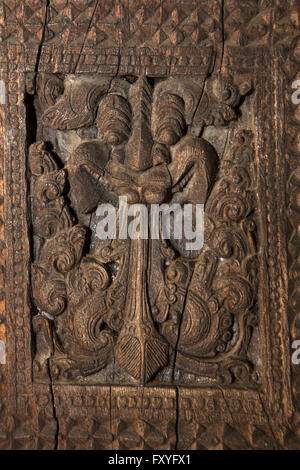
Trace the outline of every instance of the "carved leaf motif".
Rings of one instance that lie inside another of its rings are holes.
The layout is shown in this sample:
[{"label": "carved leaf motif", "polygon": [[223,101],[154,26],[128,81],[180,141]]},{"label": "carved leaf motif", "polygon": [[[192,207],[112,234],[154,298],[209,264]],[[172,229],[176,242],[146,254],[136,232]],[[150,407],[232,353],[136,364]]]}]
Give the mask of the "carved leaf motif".
[{"label": "carved leaf motif", "polygon": [[[136,80],[68,77],[65,81],[65,92],[44,114],[43,123],[61,130],[88,126],[94,122],[98,105],[97,125],[99,134],[77,146],[66,164],[72,204],[79,216],[92,211],[101,200],[115,201],[118,195],[126,196],[128,203],[175,203],[206,204],[205,247],[191,257],[172,240],[167,243],[162,240],[132,240],[104,243],[91,254],[84,255],[85,229],[76,223],[64,197],[66,175],[42,143],[31,147],[32,172],[34,184],[32,188],[34,232],[43,240],[37,258],[42,284],[60,282],[64,290],[64,304],[55,320],[58,349],[64,358],[54,358],[58,368],[57,376],[77,377],[94,373],[110,363],[114,353],[117,364],[140,383],[146,383],[168,364],[170,350],[176,357],[176,367],[208,377],[227,376],[239,381],[238,364],[246,364],[245,348],[250,339],[253,314],[251,310],[255,293],[255,254],[255,220],[252,181],[252,151],[251,134],[239,131],[220,164],[215,149],[203,138],[197,137],[202,126],[209,124],[225,124],[236,117],[235,110],[249,87],[235,84],[232,77],[217,76],[207,79],[205,84],[175,79],[162,80],[156,86],[143,75]],[[231,360],[229,376],[219,365]],[[35,290],[38,305],[46,305],[46,300]]]},{"label": "carved leaf motif", "polygon": [[85,235],[86,231],[84,227],[77,225],[66,231],[60,231],[57,235],[46,242],[44,246],[39,260],[40,264],[51,271],[65,274],[73,269],[82,257],[82,253],[85,240]]},{"label": "carved leaf motif", "polygon": [[174,78],[170,78],[157,85],[155,89],[154,98],[154,109],[153,122],[157,117],[157,113],[161,112],[159,104],[162,96],[167,95],[175,95],[180,98],[184,103],[184,114],[186,123],[189,125],[192,123],[195,112],[200,98],[203,90],[203,83],[200,79],[196,82],[187,78],[184,80]]},{"label": "carved leaf motif", "polygon": [[69,179],[71,185],[76,192],[76,205],[75,209],[82,213],[87,213],[96,207],[100,199],[107,193],[109,186],[103,177],[105,168],[109,158],[109,150],[106,144],[103,142],[92,140],[80,144],[75,150],[67,164]]},{"label": "carved leaf motif", "polygon": [[66,81],[64,94],[58,99],[56,103],[45,111],[42,117],[42,121],[45,126],[50,126],[56,129],[65,130],[77,129],[83,127],[91,125],[95,118],[97,107],[101,97],[108,89],[110,80],[105,78],[93,79],[83,77],[78,79],[71,77]]},{"label": "carved leaf motif", "polygon": [[[184,313],[180,327],[180,334],[178,342],[179,328],[179,321],[167,321],[162,327],[163,334],[174,347],[177,345],[178,351],[191,355],[205,355],[201,349],[202,342],[207,338],[209,333],[211,337],[212,321],[209,311],[204,302],[194,294],[190,293],[187,299],[187,306],[184,311]],[[195,352],[195,344],[197,348]]]},{"label": "carved leaf motif", "polygon": [[219,75],[207,81],[206,87],[194,117],[194,126],[198,127],[202,127],[206,125],[211,125],[222,126],[226,124],[237,117],[235,110],[240,101],[241,97],[249,92],[251,88],[250,84],[246,83],[239,86],[234,83],[232,76]]},{"label": "carved leaf motif", "polygon": [[206,140],[189,135],[181,139],[179,143],[174,148],[172,161],[168,167],[172,180],[172,192],[174,193],[173,202],[186,203],[205,203],[211,187],[211,185],[214,180],[218,164],[218,158],[214,149]]},{"label": "carved leaf motif", "polygon": [[137,171],[142,171],[151,168],[153,164],[151,150],[152,150],[153,140],[151,132],[151,120],[152,98],[153,90],[149,82],[146,77],[142,76],[133,84],[130,90],[129,96],[132,104],[133,118],[135,125],[132,130],[131,137],[128,143],[125,160],[125,165],[130,169]]},{"label": "carved leaf motif", "polygon": [[72,213],[69,208],[65,206],[64,200],[61,198],[54,201],[54,203],[49,206],[40,209],[34,221],[34,233],[40,237],[47,239],[53,237],[62,230],[65,230],[73,226],[74,222],[74,217]]}]

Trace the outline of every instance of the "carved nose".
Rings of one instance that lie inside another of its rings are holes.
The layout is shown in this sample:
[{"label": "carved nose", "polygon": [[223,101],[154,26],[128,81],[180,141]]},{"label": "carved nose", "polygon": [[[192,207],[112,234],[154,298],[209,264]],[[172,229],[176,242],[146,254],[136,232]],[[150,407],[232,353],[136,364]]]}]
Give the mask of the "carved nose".
[{"label": "carved nose", "polygon": [[126,153],[125,164],[126,167],[136,171],[143,171],[148,169],[152,167],[153,163],[151,151],[152,147],[152,139],[151,134],[148,139],[145,132],[144,138],[138,139],[136,138],[136,134],[140,132],[138,130],[137,132],[133,132],[132,136],[128,144]]}]

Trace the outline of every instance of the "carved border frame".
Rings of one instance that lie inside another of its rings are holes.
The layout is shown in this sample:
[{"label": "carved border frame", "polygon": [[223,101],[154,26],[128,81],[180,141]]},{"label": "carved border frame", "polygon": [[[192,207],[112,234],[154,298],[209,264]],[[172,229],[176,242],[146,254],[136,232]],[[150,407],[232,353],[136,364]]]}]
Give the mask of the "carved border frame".
[{"label": "carved border frame", "polygon": [[[55,49],[50,47],[42,55],[38,52],[38,65],[31,59],[35,56],[28,47],[8,45],[0,55],[3,59],[0,79],[7,83],[7,103],[1,107],[1,134],[3,138],[1,153],[0,212],[2,223],[0,227],[0,249],[2,254],[1,275],[3,283],[0,299],[0,311],[5,321],[0,324],[0,336],[7,345],[7,365],[2,367],[1,394],[4,398],[3,421],[6,434],[4,446],[15,448],[84,448],[118,449],[125,445],[121,435],[124,426],[130,428],[134,419],[140,422],[142,441],[126,441],[130,448],[155,448],[170,449],[200,448],[197,439],[199,428],[204,426],[211,434],[208,448],[225,448],[233,435],[225,429],[234,427],[242,446],[245,439],[245,425],[248,430],[250,445],[255,446],[254,434],[258,428],[271,437],[273,444],[266,439],[266,446],[280,448],[284,440],[285,431],[293,412],[290,377],[289,327],[288,322],[287,241],[285,213],[286,209],[285,186],[287,181],[284,136],[282,125],[286,111],[283,99],[287,77],[281,73],[283,59],[280,48],[271,52],[267,47],[261,46],[244,51],[240,48],[225,48],[223,66],[228,71],[255,74],[255,140],[260,218],[261,255],[262,259],[260,290],[260,327],[265,333],[266,342],[261,349],[265,370],[263,393],[239,389],[217,389],[175,386],[154,387],[86,386],[82,394],[83,386],[41,385],[32,382],[32,341],[30,299],[30,237],[28,221],[28,206],[26,130],[26,111],[24,100],[26,73],[36,71],[73,73],[80,65],[80,72],[125,73],[141,72],[162,74],[162,66],[153,65],[153,71],[139,50],[137,64],[124,58],[120,50],[95,50],[87,48],[84,52],[78,48]],[[204,49],[200,68],[191,69],[195,74],[210,68],[211,52]],[[145,437],[145,430],[149,423],[165,437],[161,442]],[[100,431],[87,422],[91,409],[105,431]],[[71,425],[80,428],[76,437],[72,438]],[[164,67],[164,73],[174,69]],[[66,416],[66,409],[70,411],[70,416]]]}]

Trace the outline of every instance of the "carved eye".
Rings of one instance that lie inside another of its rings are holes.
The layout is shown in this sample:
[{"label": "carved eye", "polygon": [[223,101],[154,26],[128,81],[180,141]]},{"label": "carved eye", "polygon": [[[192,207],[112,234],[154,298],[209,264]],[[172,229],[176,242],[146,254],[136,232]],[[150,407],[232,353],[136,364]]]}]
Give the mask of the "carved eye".
[{"label": "carved eye", "polygon": [[184,101],[178,96],[170,93],[166,93],[157,99],[154,105],[153,110],[152,128],[153,134],[157,142],[171,146],[178,142],[183,135],[186,127],[184,105]]},{"label": "carved eye", "polygon": [[103,98],[99,106],[97,120],[98,128],[100,132],[104,137],[107,143],[115,146],[121,144],[129,138],[131,131],[131,122],[132,114],[131,109],[127,101],[119,95],[115,94],[110,94]]}]

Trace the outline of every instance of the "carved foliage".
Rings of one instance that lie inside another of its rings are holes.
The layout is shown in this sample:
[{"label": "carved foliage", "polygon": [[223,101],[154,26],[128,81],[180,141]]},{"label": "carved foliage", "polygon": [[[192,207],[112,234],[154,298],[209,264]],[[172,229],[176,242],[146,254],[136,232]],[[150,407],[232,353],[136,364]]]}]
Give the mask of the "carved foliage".
[{"label": "carved foliage", "polygon": [[[252,145],[251,133],[242,131],[235,136],[230,150],[221,162],[219,176],[206,204],[205,217],[205,244],[202,252],[196,260],[195,267],[183,260],[174,260],[167,270],[168,289],[171,293],[169,314],[162,328],[163,333],[173,345],[177,345],[177,356],[178,366],[187,370],[193,367],[194,373],[203,373],[205,365],[211,364],[212,370],[215,363],[219,367],[220,379],[231,382],[234,378],[247,383],[257,379],[251,373],[251,366],[245,355],[252,328],[256,322],[252,308],[255,302],[258,263],[255,239],[256,226],[254,208]],[[184,360],[187,353],[188,361]]]},{"label": "carved foliage", "polygon": [[[50,364],[54,378],[61,374],[66,378],[90,374],[104,367],[111,361],[113,350],[118,364],[139,382],[146,383],[175,356],[175,367],[200,375],[205,374],[228,382],[234,377],[242,381],[251,381],[250,365],[247,361],[246,345],[249,340],[254,317],[251,310],[255,293],[253,286],[256,274],[253,212],[254,208],[251,139],[247,132],[236,135],[232,150],[222,161],[218,179],[214,185],[218,163],[216,152],[207,141],[195,135],[206,124],[223,124],[237,117],[235,111],[242,95],[250,89],[248,84],[235,85],[231,77],[218,76],[208,80],[206,86],[187,79],[186,83],[173,78],[160,82],[154,89],[145,76],[131,82],[119,79],[105,79],[68,77],[64,94],[44,112],[43,123],[61,130],[79,128],[96,122],[99,138],[80,143],[62,171],[42,142],[31,147],[33,229],[35,236],[35,260],[33,266],[33,295],[40,313],[55,318],[54,357]],[[161,230],[157,240],[116,240],[100,245],[96,252],[88,254],[84,227],[78,225],[64,195],[67,170],[71,192],[75,190],[74,205],[79,214],[91,212],[105,195],[126,196],[128,203],[206,203],[205,248],[192,256],[172,239],[166,243]],[[117,275],[110,276],[110,263],[118,263]],[[37,361],[43,354],[37,350]]]},{"label": "carved foliage", "polygon": [[[65,170],[59,170],[54,158],[43,143],[32,144],[30,151],[30,165],[32,173],[32,182],[31,186],[33,221],[33,232],[35,236],[35,258],[32,268],[32,284],[33,294],[39,313],[34,319],[36,333],[38,338],[36,360],[37,365],[36,369],[40,370],[41,362],[45,363],[45,350],[48,351],[48,358],[53,350],[51,335],[45,333],[47,328],[40,329],[36,326],[46,321],[45,316],[53,318],[56,326],[54,343],[63,346],[58,346],[59,352],[66,352],[71,360],[71,369],[80,369],[81,373],[90,368],[94,370],[105,365],[110,354],[111,348],[109,335],[102,326],[103,310],[98,306],[92,313],[79,305],[86,293],[91,297],[100,288],[104,289],[109,283],[109,276],[103,265],[88,258],[83,258],[83,249],[85,241],[85,228],[75,223],[75,218],[72,213],[63,194],[65,187]],[[95,351],[100,351],[102,356],[99,363],[99,356],[94,358]]]}]

